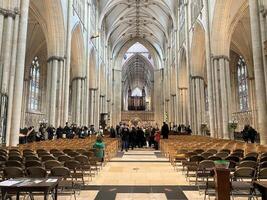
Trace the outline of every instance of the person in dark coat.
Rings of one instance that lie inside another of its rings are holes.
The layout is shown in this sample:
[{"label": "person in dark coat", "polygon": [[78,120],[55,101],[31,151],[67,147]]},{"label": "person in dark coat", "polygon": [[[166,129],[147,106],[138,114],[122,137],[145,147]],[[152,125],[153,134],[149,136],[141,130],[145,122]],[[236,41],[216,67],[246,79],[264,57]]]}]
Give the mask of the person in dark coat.
[{"label": "person in dark coat", "polygon": [[163,139],[168,139],[169,132],[169,128],[166,122],[163,122],[163,125],[161,129],[161,133],[163,137]]},{"label": "person in dark coat", "polygon": [[249,137],[249,125],[245,125],[243,130],[241,131],[243,139],[246,143],[248,143]]},{"label": "person in dark coat", "polygon": [[72,139],[74,136],[74,135],[71,128],[68,124],[68,122],[66,122],[66,124],[63,130],[66,135],[66,138]]},{"label": "person in dark coat", "polygon": [[181,133],[181,129],[182,129],[181,125],[179,123],[178,129],[177,127],[178,133]]},{"label": "person in dark coat", "polygon": [[142,148],[144,144],[145,138],[144,137],[144,133],[142,129],[143,128],[138,127],[137,132],[137,141],[136,139],[139,148]]},{"label": "person in dark coat", "polygon": [[112,127],[114,126],[111,126],[110,131],[110,138],[115,138],[116,136],[116,132],[114,128]]},{"label": "person in dark coat", "polygon": [[48,140],[52,140],[54,135],[55,129],[51,124],[49,127],[48,125],[48,128],[46,130],[48,134]]},{"label": "person in dark coat", "polygon": [[253,127],[249,126],[248,131],[248,138],[250,139],[251,143],[254,143],[255,141],[255,137],[256,139],[257,132]]},{"label": "person in dark coat", "polygon": [[137,136],[137,131],[136,127],[132,127],[131,132],[132,136],[131,134],[132,140],[132,146],[135,148],[138,144],[138,143],[137,139],[138,141]]},{"label": "person in dark coat", "polygon": [[120,132],[119,129],[120,131],[120,126],[118,125],[116,125],[116,135],[119,136],[120,136]]},{"label": "person in dark coat", "polygon": [[127,151],[128,151],[129,139],[129,130],[127,126],[124,126],[122,129],[121,135],[122,145],[121,151],[123,151],[125,149]]},{"label": "person in dark coat", "polygon": [[190,125],[189,125],[186,127],[186,131],[189,136],[190,134],[191,136],[192,132]]},{"label": "person in dark coat", "polygon": [[62,138],[63,138],[64,129],[60,126],[59,126],[56,131],[57,139]]}]

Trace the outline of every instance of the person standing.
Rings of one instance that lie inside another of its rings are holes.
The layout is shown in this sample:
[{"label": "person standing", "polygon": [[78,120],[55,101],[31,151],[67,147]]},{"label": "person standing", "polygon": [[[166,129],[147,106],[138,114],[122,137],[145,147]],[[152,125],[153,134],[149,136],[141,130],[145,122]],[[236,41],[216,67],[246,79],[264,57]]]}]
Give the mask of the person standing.
[{"label": "person standing", "polygon": [[127,126],[125,125],[122,130],[121,133],[122,146],[121,150],[122,152],[125,148],[126,152],[128,151],[129,139],[129,130]]},{"label": "person standing", "polygon": [[105,145],[101,136],[97,136],[97,138],[95,144],[94,143],[93,147],[95,150],[95,155],[98,160],[102,162],[104,161],[104,155]]},{"label": "person standing", "polygon": [[129,140],[128,147],[132,149],[133,151],[133,138],[132,129],[129,129]]},{"label": "person standing", "polygon": [[142,148],[144,144],[144,139],[145,141],[144,137],[144,133],[142,128],[140,127],[138,127],[137,132],[137,143],[139,148]]},{"label": "person standing", "polygon": [[111,126],[110,131],[110,138],[116,138],[116,132],[114,128],[112,127],[114,126]]},{"label": "person standing", "polygon": [[254,128],[249,125],[248,132],[248,138],[250,139],[251,143],[254,143],[255,141],[255,137],[256,139],[257,132]]},{"label": "person standing", "polygon": [[242,131],[241,131],[244,142],[248,143],[249,137],[249,125],[245,125]]},{"label": "person standing", "polygon": [[56,130],[52,125],[51,125],[50,124],[46,130],[48,134],[48,140],[52,140],[54,136],[54,134]]},{"label": "person standing", "polygon": [[160,136],[161,138],[160,133],[159,131],[156,131],[154,139],[154,142],[155,146],[154,144],[155,150],[158,150],[159,148]]},{"label": "person standing", "polygon": [[161,129],[161,134],[163,135],[163,139],[168,139],[169,132],[169,128],[166,122],[163,122],[163,125]]}]

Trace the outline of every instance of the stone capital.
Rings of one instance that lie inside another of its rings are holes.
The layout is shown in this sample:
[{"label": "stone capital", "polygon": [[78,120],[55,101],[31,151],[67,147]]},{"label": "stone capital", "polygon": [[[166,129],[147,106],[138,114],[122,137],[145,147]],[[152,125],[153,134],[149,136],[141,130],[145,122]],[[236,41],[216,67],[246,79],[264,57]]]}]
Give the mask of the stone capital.
[{"label": "stone capital", "polygon": [[63,61],[66,59],[64,57],[60,56],[51,56],[47,59],[47,63],[48,62],[55,60],[59,61]]},{"label": "stone capital", "polygon": [[203,80],[205,79],[201,76],[191,76],[191,79],[199,79]]},{"label": "stone capital", "polygon": [[85,77],[74,77],[72,80],[72,81],[79,80],[85,80]]},{"label": "stone capital", "polygon": [[16,15],[19,15],[19,11],[18,8],[13,9],[15,10],[10,10],[2,8],[0,8],[0,15],[3,15],[5,17],[12,17],[14,19]]},{"label": "stone capital", "polygon": [[230,61],[230,58],[228,56],[224,55],[214,55],[213,54],[212,59],[217,60],[224,59],[228,61]]}]

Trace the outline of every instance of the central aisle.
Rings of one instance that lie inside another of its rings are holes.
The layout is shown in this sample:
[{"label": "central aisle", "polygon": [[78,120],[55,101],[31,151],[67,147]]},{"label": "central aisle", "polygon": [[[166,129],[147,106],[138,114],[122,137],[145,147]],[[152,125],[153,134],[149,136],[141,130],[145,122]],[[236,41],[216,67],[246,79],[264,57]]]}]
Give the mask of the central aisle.
[{"label": "central aisle", "polygon": [[151,200],[172,200],[203,199],[204,196],[200,197],[196,186],[192,185],[188,185],[183,174],[174,170],[167,158],[162,155],[160,151],[155,151],[151,149],[143,149],[139,150],[130,150],[127,152],[118,152],[117,157],[113,158],[101,171],[86,188],[91,191],[90,196],[96,200]]}]

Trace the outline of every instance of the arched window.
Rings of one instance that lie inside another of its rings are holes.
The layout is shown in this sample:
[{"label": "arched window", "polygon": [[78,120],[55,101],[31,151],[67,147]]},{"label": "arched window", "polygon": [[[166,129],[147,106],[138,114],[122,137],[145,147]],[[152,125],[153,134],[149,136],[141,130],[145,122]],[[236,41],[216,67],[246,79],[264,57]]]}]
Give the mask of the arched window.
[{"label": "arched window", "polygon": [[39,111],[40,107],[40,66],[38,61],[38,57],[34,57],[34,58],[31,64],[30,74],[30,78],[29,95],[29,110],[34,111]]},{"label": "arched window", "polygon": [[140,88],[136,87],[132,92],[132,96],[136,96],[141,97],[142,95],[142,90]]},{"label": "arched window", "polygon": [[239,105],[240,111],[247,111],[248,109],[248,89],[247,72],[247,66],[245,61],[243,57],[241,56],[240,55],[237,65],[237,69],[238,83],[238,87]]}]

